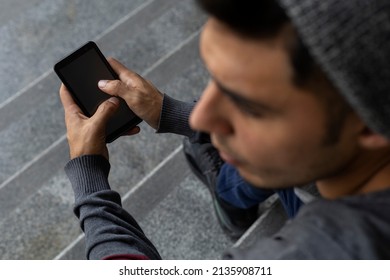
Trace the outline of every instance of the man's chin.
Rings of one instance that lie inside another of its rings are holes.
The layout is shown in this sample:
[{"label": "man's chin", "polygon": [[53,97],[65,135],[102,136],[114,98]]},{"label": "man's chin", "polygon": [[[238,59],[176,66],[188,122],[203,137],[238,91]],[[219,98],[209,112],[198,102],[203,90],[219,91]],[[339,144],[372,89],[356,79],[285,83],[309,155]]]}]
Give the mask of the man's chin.
[{"label": "man's chin", "polygon": [[280,180],[268,178],[268,179],[261,177],[257,174],[254,174],[245,170],[246,169],[237,168],[238,171],[240,175],[244,180],[244,181],[248,183],[254,187],[266,189],[281,189],[286,188],[291,186],[293,185],[289,185],[283,184],[280,181]]},{"label": "man's chin", "polygon": [[246,171],[246,170],[241,168],[237,168],[238,171],[240,175],[244,180],[246,182],[255,187],[264,188],[266,188],[264,180],[258,176],[257,174],[255,175],[251,173]]}]

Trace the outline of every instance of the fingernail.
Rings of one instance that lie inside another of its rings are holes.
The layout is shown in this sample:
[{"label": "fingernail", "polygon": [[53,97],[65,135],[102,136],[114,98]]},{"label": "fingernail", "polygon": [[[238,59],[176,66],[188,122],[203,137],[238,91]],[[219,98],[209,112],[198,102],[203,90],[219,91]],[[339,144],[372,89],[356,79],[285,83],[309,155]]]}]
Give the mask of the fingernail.
[{"label": "fingernail", "polygon": [[119,99],[115,97],[112,97],[108,99],[108,101],[116,105],[116,106],[119,105]]},{"label": "fingernail", "polygon": [[105,88],[108,82],[108,80],[100,80],[98,83],[98,87],[101,88]]}]

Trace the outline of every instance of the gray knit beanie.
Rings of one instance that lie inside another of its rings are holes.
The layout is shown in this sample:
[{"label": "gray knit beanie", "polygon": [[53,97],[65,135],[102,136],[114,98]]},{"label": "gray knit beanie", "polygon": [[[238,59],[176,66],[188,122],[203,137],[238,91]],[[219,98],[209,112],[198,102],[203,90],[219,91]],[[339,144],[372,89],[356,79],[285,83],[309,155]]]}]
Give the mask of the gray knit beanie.
[{"label": "gray knit beanie", "polygon": [[390,0],[278,0],[292,21],[306,47],[334,85],[370,128],[390,139]]}]

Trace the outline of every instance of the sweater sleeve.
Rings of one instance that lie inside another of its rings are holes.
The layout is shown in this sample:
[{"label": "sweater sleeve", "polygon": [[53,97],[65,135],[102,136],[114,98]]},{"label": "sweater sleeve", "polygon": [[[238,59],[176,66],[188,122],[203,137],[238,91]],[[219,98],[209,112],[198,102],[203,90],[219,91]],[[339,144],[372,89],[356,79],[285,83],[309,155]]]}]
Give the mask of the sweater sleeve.
[{"label": "sweater sleeve", "polygon": [[65,167],[66,173],[71,182],[75,197],[74,213],[79,218],[81,227],[85,234],[86,246],[86,255],[88,259],[161,259],[160,255],[152,243],[148,239],[132,216],[122,208],[120,195],[116,192],[111,190],[108,181],[108,176],[110,168],[109,162],[103,156],[84,156],[71,160]]},{"label": "sweater sleeve", "polygon": [[189,117],[196,103],[189,103],[176,100],[165,94],[164,96],[159,126],[156,132],[159,133],[173,133],[189,137],[193,137],[195,133],[189,126]]}]

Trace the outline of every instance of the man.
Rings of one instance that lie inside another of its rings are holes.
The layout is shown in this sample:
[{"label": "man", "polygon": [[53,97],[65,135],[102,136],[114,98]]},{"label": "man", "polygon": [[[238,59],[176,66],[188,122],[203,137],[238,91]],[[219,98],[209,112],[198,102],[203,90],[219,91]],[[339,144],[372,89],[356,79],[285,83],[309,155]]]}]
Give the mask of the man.
[{"label": "man", "polygon": [[[231,250],[226,254],[226,258],[302,259],[389,259],[390,252],[390,126],[387,122],[390,116],[390,68],[390,4],[385,0],[354,0],[341,2],[336,0],[289,0],[271,1],[200,0],[201,5],[211,15],[201,35],[200,52],[212,79],[191,114],[190,121],[192,129],[210,134],[211,141],[223,160],[237,169],[241,177],[254,186],[275,189],[315,182],[324,199],[305,205],[294,219],[272,237],[259,241],[247,251]],[[61,97],[65,110],[71,159],[66,168],[76,195],[76,210],[86,234],[87,256],[93,258],[159,258],[159,254],[129,214],[121,208],[119,196],[109,188],[107,180],[109,165],[104,136],[104,125],[119,103],[115,97],[102,104],[92,119],[84,118],[66,90],[62,86]],[[115,60],[110,62],[119,74],[121,81],[100,81],[99,86],[108,93],[121,96],[138,115],[153,127],[163,132],[168,119],[177,118],[185,122],[186,118],[171,110],[157,108],[162,103],[169,109],[169,97],[163,96],[149,83],[127,70]],[[153,100],[157,103],[144,110],[145,100]],[[177,108],[189,111],[186,104],[173,102]]]}]

